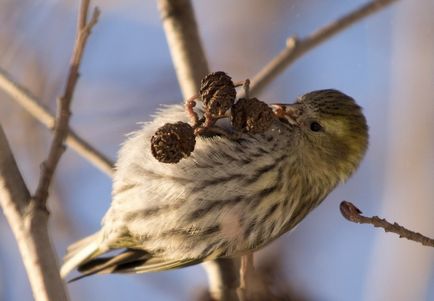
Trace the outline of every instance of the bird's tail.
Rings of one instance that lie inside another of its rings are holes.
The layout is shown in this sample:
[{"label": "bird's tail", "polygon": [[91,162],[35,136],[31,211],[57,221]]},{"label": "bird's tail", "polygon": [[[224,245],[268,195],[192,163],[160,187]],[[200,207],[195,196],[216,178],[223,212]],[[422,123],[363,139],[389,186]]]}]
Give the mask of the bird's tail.
[{"label": "bird's tail", "polygon": [[73,270],[79,266],[100,255],[107,250],[100,250],[99,232],[98,232],[74,243],[67,248],[67,252],[64,258],[64,262],[61,268],[60,273],[63,279]]}]

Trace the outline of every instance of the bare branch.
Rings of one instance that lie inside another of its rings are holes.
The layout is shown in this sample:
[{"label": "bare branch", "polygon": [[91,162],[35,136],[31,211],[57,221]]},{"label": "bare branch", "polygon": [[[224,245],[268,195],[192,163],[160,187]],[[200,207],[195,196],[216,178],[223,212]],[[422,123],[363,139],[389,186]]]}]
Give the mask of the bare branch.
[{"label": "bare branch", "polygon": [[[59,100],[57,113],[54,131],[54,135],[47,160],[42,165],[41,175],[37,189],[34,198],[39,203],[44,204],[48,196],[48,189],[56,167],[64,150],[63,144],[67,136],[70,116],[70,104],[72,100],[75,88],[79,75],[79,68],[84,49],[88,38],[94,25],[97,23],[100,12],[98,8],[95,8],[91,19],[87,24],[82,24],[77,33],[74,48],[70,65],[69,73],[65,89],[64,94]],[[79,25],[85,18],[82,14],[89,9],[89,1],[85,0],[81,2],[80,14],[77,21]]]},{"label": "bare branch", "polygon": [[78,18],[77,27],[76,31],[79,32],[86,26],[87,22],[89,5],[90,5],[90,0],[82,0],[80,7],[80,10]]},{"label": "bare branch", "polygon": [[12,203],[15,208],[12,210],[16,211],[18,216],[20,216],[25,212],[30,200],[30,195],[19,170],[14,157],[10,149],[5,133],[4,133],[0,124],[0,199],[3,209],[6,201]]},{"label": "bare branch", "polygon": [[51,245],[47,229],[48,215],[45,210],[32,210],[32,204],[30,194],[23,180],[11,151],[4,133],[0,125],[0,204],[16,239],[32,289],[35,300],[40,301],[67,301],[67,296],[65,286],[59,275],[55,252]]},{"label": "bare branch", "polygon": [[409,230],[395,222],[393,224],[384,219],[377,216],[368,217],[361,215],[362,212],[353,204],[351,202],[343,201],[340,205],[340,210],[343,216],[348,220],[355,223],[364,224],[370,224],[376,227],[383,228],[385,232],[391,232],[399,235],[400,238],[406,238],[406,239],[421,243],[422,245],[427,246],[434,247],[434,239],[425,236],[419,233]]},{"label": "bare branch", "polygon": [[[50,129],[54,129],[55,117],[45,108],[44,108],[32,93],[14,81],[8,73],[0,68],[0,88],[6,93],[25,110],[37,120]],[[76,133],[73,129],[69,128],[65,143],[84,158],[110,176],[113,174],[113,162],[100,152],[93,147]]]},{"label": "bare branch", "polygon": [[251,86],[251,93],[258,93],[263,89],[277,76],[296,60],[306,53],[335,35],[370,15],[397,1],[398,0],[374,0],[321,28],[304,39],[299,39],[292,37],[287,40],[286,48],[283,50],[274,58],[253,78]]},{"label": "bare branch", "polygon": [[[252,277],[251,276],[255,274],[254,268],[253,253],[249,254],[241,257],[240,270],[240,284],[238,290],[238,294],[240,301],[246,300],[250,299],[248,297],[249,290],[252,283],[250,282]],[[249,98],[248,94],[249,81],[245,81],[248,83],[244,85],[246,86],[245,90],[246,98]]]},{"label": "bare branch", "polygon": [[160,15],[164,28],[170,51],[176,72],[179,84],[181,88],[184,100],[196,94],[199,89],[200,80],[209,73],[208,65],[199,35],[199,33],[194,15],[193,8],[190,0],[158,0]]}]

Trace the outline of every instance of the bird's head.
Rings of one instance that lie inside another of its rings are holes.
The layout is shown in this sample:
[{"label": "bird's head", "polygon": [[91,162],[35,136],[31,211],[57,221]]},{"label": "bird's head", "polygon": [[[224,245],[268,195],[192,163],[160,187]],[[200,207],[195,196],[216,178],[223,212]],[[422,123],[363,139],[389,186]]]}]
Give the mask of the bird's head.
[{"label": "bird's head", "polygon": [[361,108],[351,97],[337,90],[328,89],[310,92],[300,97],[294,104],[286,105],[279,104],[273,105],[277,116],[285,123],[293,129],[300,158],[315,168],[321,173],[334,172],[339,180],[343,181],[347,179],[357,167],[365,154],[368,144],[368,127]]}]

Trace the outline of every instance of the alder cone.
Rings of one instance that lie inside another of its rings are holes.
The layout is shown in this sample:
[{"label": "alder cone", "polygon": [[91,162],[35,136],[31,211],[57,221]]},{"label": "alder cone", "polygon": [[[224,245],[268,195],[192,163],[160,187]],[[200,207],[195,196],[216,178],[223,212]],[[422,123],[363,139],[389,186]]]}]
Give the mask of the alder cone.
[{"label": "alder cone", "polygon": [[206,110],[212,114],[219,116],[225,114],[226,111],[229,110],[234,103],[236,96],[236,90],[231,78],[225,72],[220,71],[211,73],[204,77],[201,82],[200,94]]},{"label": "alder cone", "polygon": [[151,150],[154,157],[159,161],[165,163],[177,163],[183,158],[189,156],[194,149],[196,141],[193,128],[187,123],[181,122],[175,123],[167,123],[158,129],[151,139]]},{"label": "alder cone", "polygon": [[271,108],[265,103],[256,98],[242,98],[237,101],[232,107],[231,112],[231,118],[232,126],[237,130],[254,134],[262,133],[269,129],[275,117],[275,116]]}]

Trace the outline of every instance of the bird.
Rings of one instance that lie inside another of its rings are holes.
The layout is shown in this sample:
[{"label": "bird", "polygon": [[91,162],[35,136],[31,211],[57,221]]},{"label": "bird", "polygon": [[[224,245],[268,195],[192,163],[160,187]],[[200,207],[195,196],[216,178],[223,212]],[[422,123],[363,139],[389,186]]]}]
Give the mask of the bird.
[{"label": "bird", "polygon": [[[151,121],[143,124],[142,128],[130,134],[119,151],[113,182],[111,205],[104,217],[99,231],[71,245],[68,249],[60,274],[65,277],[76,268],[81,274],[75,280],[95,274],[154,272],[184,267],[220,258],[234,258],[248,254],[262,248],[299,224],[313,209],[317,207],[338,184],[346,181],[360,165],[368,146],[368,126],[361,108],[353,98],[335,89],[311,91],[301,96],[293,104],[275,104],[276,117],[269,128],[261,133],[251,133],[239,132],[235,140],[222,135],[197,137],[194,151],[186,158],[175,164],[161,163],[152,156],[150,140],[158,128],[165,124],[180,121],[189,122],[182,104],[164,106]],[[223,124],[229,131],[231,125]]]}]

